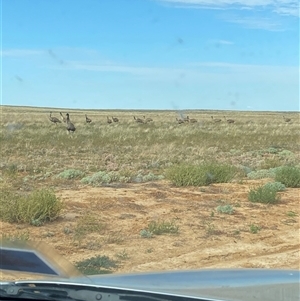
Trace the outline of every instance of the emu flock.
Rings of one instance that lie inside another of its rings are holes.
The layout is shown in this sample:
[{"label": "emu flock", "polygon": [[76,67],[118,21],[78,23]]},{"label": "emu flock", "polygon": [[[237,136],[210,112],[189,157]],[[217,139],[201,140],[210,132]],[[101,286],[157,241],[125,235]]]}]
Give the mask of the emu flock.
[{"label": "emu flock", "polygon": [[[62,122],[66,124],[66,128],[69,133],[74,133],[76,129],[76,128],[72,122],[71,122],[69,113],[65,113],[65,117],[61,111],[60,114],[61,119],[60,119],[56,117],[52,116],[52,112],[50,112],[49,119],[52,123],[57,124]],[[198,122],[196,118],[191,118],[188,116],[184,117],[182,116],[179,118],[175,119],[178,124],[182,124],[189,123],[194,124]],[[133,117],[133,121],[139,124],[143,124],[152,123],[154,122],[152,118],[144,116],[142,118],[134,116]],[[119,123],[119,118],[112,116],[110,118],[108,115],[106,120],[107,124]],[[223,120],[219,118],[214,118],[214,116],[211,116],[211,121],[214,123],[221,123]],[[229,124],[234,124],[236,120],[232,119],[227,119],[225,115],[224,117],[224,121]],[[92,119],[90,119],[85,113],[85,121],[88,125],[92,123]],[[283,115],[283,119],[286,123],[290,123],[292,121],[291,118],[287,118]]]}]

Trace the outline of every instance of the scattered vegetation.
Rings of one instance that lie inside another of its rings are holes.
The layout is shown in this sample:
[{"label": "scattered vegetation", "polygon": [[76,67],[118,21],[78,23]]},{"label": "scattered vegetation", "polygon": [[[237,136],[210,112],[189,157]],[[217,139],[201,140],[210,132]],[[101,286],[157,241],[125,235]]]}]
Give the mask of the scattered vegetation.
[{"label": "scattered vegetation", "polygon": [[254,189],[251,189],[248,194],[248,200],[255,203],[258,202],[258,203],[273,204],[277,203],[279,201],[279,197],[277,194],[277,187],[271,186],[267,184]]},{"label": "scattered vegetation", "polygon": [[2,233],[1,241],[28,241],[30,237],[28,230],[23,232],[18,232],[14,234],[8,234]]},{"label": "scattered vegetation", "polygon": [[275,178],[276,170],[277,172],[278,167],[274,168],[266,169],[256,170],[258,171],[252,171],[247,174],[247,177],[250,179],[256,179],[271,178]]},{"label": "scattered vegetation", "polygon": [[154,235],[171,234],[177,234],[179,230],[179,227],[173,222],[175,221],[151,221],[148,226],[147,229],[141,231],[140,233],[142,237],[145,237],[150,238],[154,233]]},{"label": "scattered vegetation", "polygon": [[11,192],[7,190],[2,191],[2,199],[0,205],[0,218],[4,221],[12,223],[27,223],[36,226],[40,226],[47,222],[55,220],[60,214],[63,207],[62,202],[57,198],[52,190],[44,189],[40,189],[42,190],[37,190],[27,195],[22,195]]},{"label": "scattered vegetation", "polygon": [[76,179],[81,178],[83,177],[85,173],[79,170],[73,169],[67,169],[69,170],[65,170],[57,175],[58,178],[67,179]]},{"label": "scattered vegetation", "polygon": [[161,175],[154,175],[153,173],[149,172],[148,174],[144,174],[144,175],[140,173],[138,175],[134,176],[135,175],[129,176],[122,176],[117,172],[113,171],[109,172],[104,171],[100,171],[90,176],[85,177],[80,181],[85,184],[89,184],[95,186],[99,186],[112,183],[115,182],[126,183],[131,182],[135,182],[139,183],[144,182],[159,180],[165,178]]},{"label": "scattered vegetation", "polygon": [[234,213],[234,209],[232,205],[228,204],[226,205],[219,205],[216,210],[217,210],[217,212],[226,214],[230,214],[230,215]]},{"label": "scattered vegetation", "polygon": [[285,166],[277,170],[275,176],[275,180],[282,183],[287,187],[298,188],[300,187],[300,168],[297,167]]},{"label": "scattered vegetation", "polygon": [[117,262],[111,259],[107,256],[97,256],[78,262],[75,264],[79,271],[86,275],[104,274],[111,273],[112,273],[113,269],[117,267]]},{"label": "scattered vegetation", "polygon": [[261,229],[261,227],[257,225],[253,224],[250,224],[249,228],[251,233],[253,234],[257,234]]},{"label": "scattered vegetation", "polygon": [[187,164],[180,165],[176,165],[169,168],[166,173],[166,177],[170,180],[177,186],[203,186],[208,185],[212,183],[225,183],[231,181],[237,173],[237,168],[233,167],[235,166],[210,163],[206,163],[199,165],[185,165]]},{"label": "scattered vegetation", "polygon": [[292,211],[288,211],[287,214],[287,216],[292,217],[296,217],[298,214],[296,212]]},{"label": "scattered vegetation", "polygon": [[84,237],[88,234],[97,232],[98,233],[105,229],[106,226],[97,219],[94,215],[89,212],[80,217],[78,221],[74,230],[74,240],[81,242]]},{"label": "scattered vegetation", "polygon": [[144,229],[140,231],[140,236],[143,238],[151,238],[153,237],[153,233],[152,233],[148,230],[146,229]]}]

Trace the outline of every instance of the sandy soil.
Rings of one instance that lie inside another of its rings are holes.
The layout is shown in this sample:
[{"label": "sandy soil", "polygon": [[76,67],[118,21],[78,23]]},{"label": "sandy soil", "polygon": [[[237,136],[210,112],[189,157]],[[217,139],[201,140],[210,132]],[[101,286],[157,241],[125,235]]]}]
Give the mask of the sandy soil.
[{"label": "sandy soil", "polygon": [[[246,199],[250,188],[265,182],[261,181],[245,181],[241,183],[219,184],[198,188],[193,187],[183,188],[173,187],[168,181],[163,181],[138,184],[128,184],[112,187],[93,187],[80,185],[57,191],[57,195],[65,204],[64,215],[54,222],[38,227],[1,223],[0,228],[3,233],[11,236],[28,231],[31,239],[44,241],[72,263],[98,255],[105,255],[120,262],[114,272],[128,272],[162,270],[208,268],[281,268],[300,269],[299,205],[300,189],[288,189],[280,194],[281,198],[279,203],[275,205],[253,204]],[[173,221],[179,228],[179,234],[156,235],[151,238],[141,238],[140,231],[146,228],[151,221]],[[100,221],[104,229],[84,236],[81,240],[74,239],[76,228],[81,217],[87,213]],[[215,208],[225,204],[232,204],[235,210],[232,215],[219,213]],[[250,224],[260,226],[260,231],[255,234],[250,231]]]}]

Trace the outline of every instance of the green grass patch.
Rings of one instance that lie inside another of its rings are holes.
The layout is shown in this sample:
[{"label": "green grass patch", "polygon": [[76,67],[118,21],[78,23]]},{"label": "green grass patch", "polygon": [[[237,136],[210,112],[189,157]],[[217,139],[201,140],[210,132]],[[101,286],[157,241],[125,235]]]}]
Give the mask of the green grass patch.
[{"label": "green grass patch", "polygon": [[228,204],[226,205],[219,205],[216,210],[217,210],[217,212],[225,214],[229,214],[229,215],[233,214],[235,210],[234,209],[232,205]]},{"label": "green grass patch", "polygon": [[53,221],[59,216],[63,206],[62,202],[57,198],[52,190],[42,189],[31,192],[31,194],[22,196],[18,194],[11,192],[7,190],[1,192],[0,215],[1,220],[6,221],[12,223],[26,223],[37,226],[41,226],[46,222]]},{"label": "green grass patch", "polygon": [[276,187],[273,187],[269,185],[264,185],[255,189],[251,189],[248,194],[248,200],[254,203],[274,204],[278,202],[279,200],[279,196],[277,195],[277,191],[278,191]]},{"label": "green grass patch", "polygon": [[253,224],[250,224],[249,229],[252,234],[257,234],[261,229],[261,227],[257,225]]},{"label": "green grass patch", "polygon": [[78,269],[81,272],[86,275],[90,275],[103,274],[112,273],[112,269],[113,269],[117,267],[117,262],[111,259],[107,256],[96,256],[76,263],[75,265]]},{"label": "green grass patch", "polygon": [[[177,234],[179,230],[179,227],[173,222],[175,221],[151,221],[148,226],[146,230],[150,233],[155,235],[170,234]],[[145,237],[144,235],[143,237]]]},{"label": "green grass patch", "polygon": [[67,179],[76,179],[81,178],[86,174],[80,170],[72,169],[67,169],[69,170],[65,170],[57,175],[58,178]]},{"label": "green grass patch", "polygon": [[166,172],[166,178],[170,180],[174,185],[179,186],[204,186],[208,185],[212,183],[226,183],[231,181],[237,173],[237,168],[233,166],[229,165],[210,163],[199,165],[176,165],[169,168]]},{"label": "green grass patch", "polygon": [[300,168],[297,167],[285,166],[277,170],[275,176],[275,180],[282,183],[287,187],[295,188],[299,188],[300,186]]}]

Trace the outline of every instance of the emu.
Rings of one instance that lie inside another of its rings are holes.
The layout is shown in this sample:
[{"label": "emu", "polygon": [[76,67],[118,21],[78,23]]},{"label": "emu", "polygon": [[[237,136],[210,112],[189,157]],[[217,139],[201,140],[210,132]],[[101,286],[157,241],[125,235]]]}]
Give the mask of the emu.
[{"label": "emu", "polygon": [[188,115],[187,118],[187,119],[189,123],[197,123],[197,120],[193,118],[190,119]]},{"label": "emu", "polygon": [[235,122],[235,120],[231,119],[226,119],[225,115],[224,117],[228,124],[229,123],[230,124]]},{"label": "emu", "polygon": [[140,118],[136,118],[135,116],[133,117],[136,122],[138,123],[142,123],[143,125],[144,122],[145,121]]},{"label": "emu", "polygon": [[74,125],[70,120],[69,115],[69,113],[66,113],[66,117],[67,129],[70,134],[70,132],[74,133],[76,129]]},{"label": "emu", "polygon": [[93,121],[91,119],[86,116],[88,115],[85,115],[86,119],[86,123],[91,123]]},{"label": "emu", "polygon": [[144,116],[144,121],[145,123],[152,122],[153,122],[153,119],[149,117],[147,119],[144,115],[143,118]]},{"label": "emu", "polygon": [[49,120],[57,125],[57,123],[61,123],[61,122],[58,118],[50,116],[52,115],[52,112],[50,112]]},{"label": "emu", "polygon": [[212,116],[211,115],[212,120],[216,123],[223,121],[220,119],[216,119]]},{"label": "emu", "polygon": [[182,119],[180,119],[176,118],[176,120],[178,124],[182,124],[186,122]]}]

